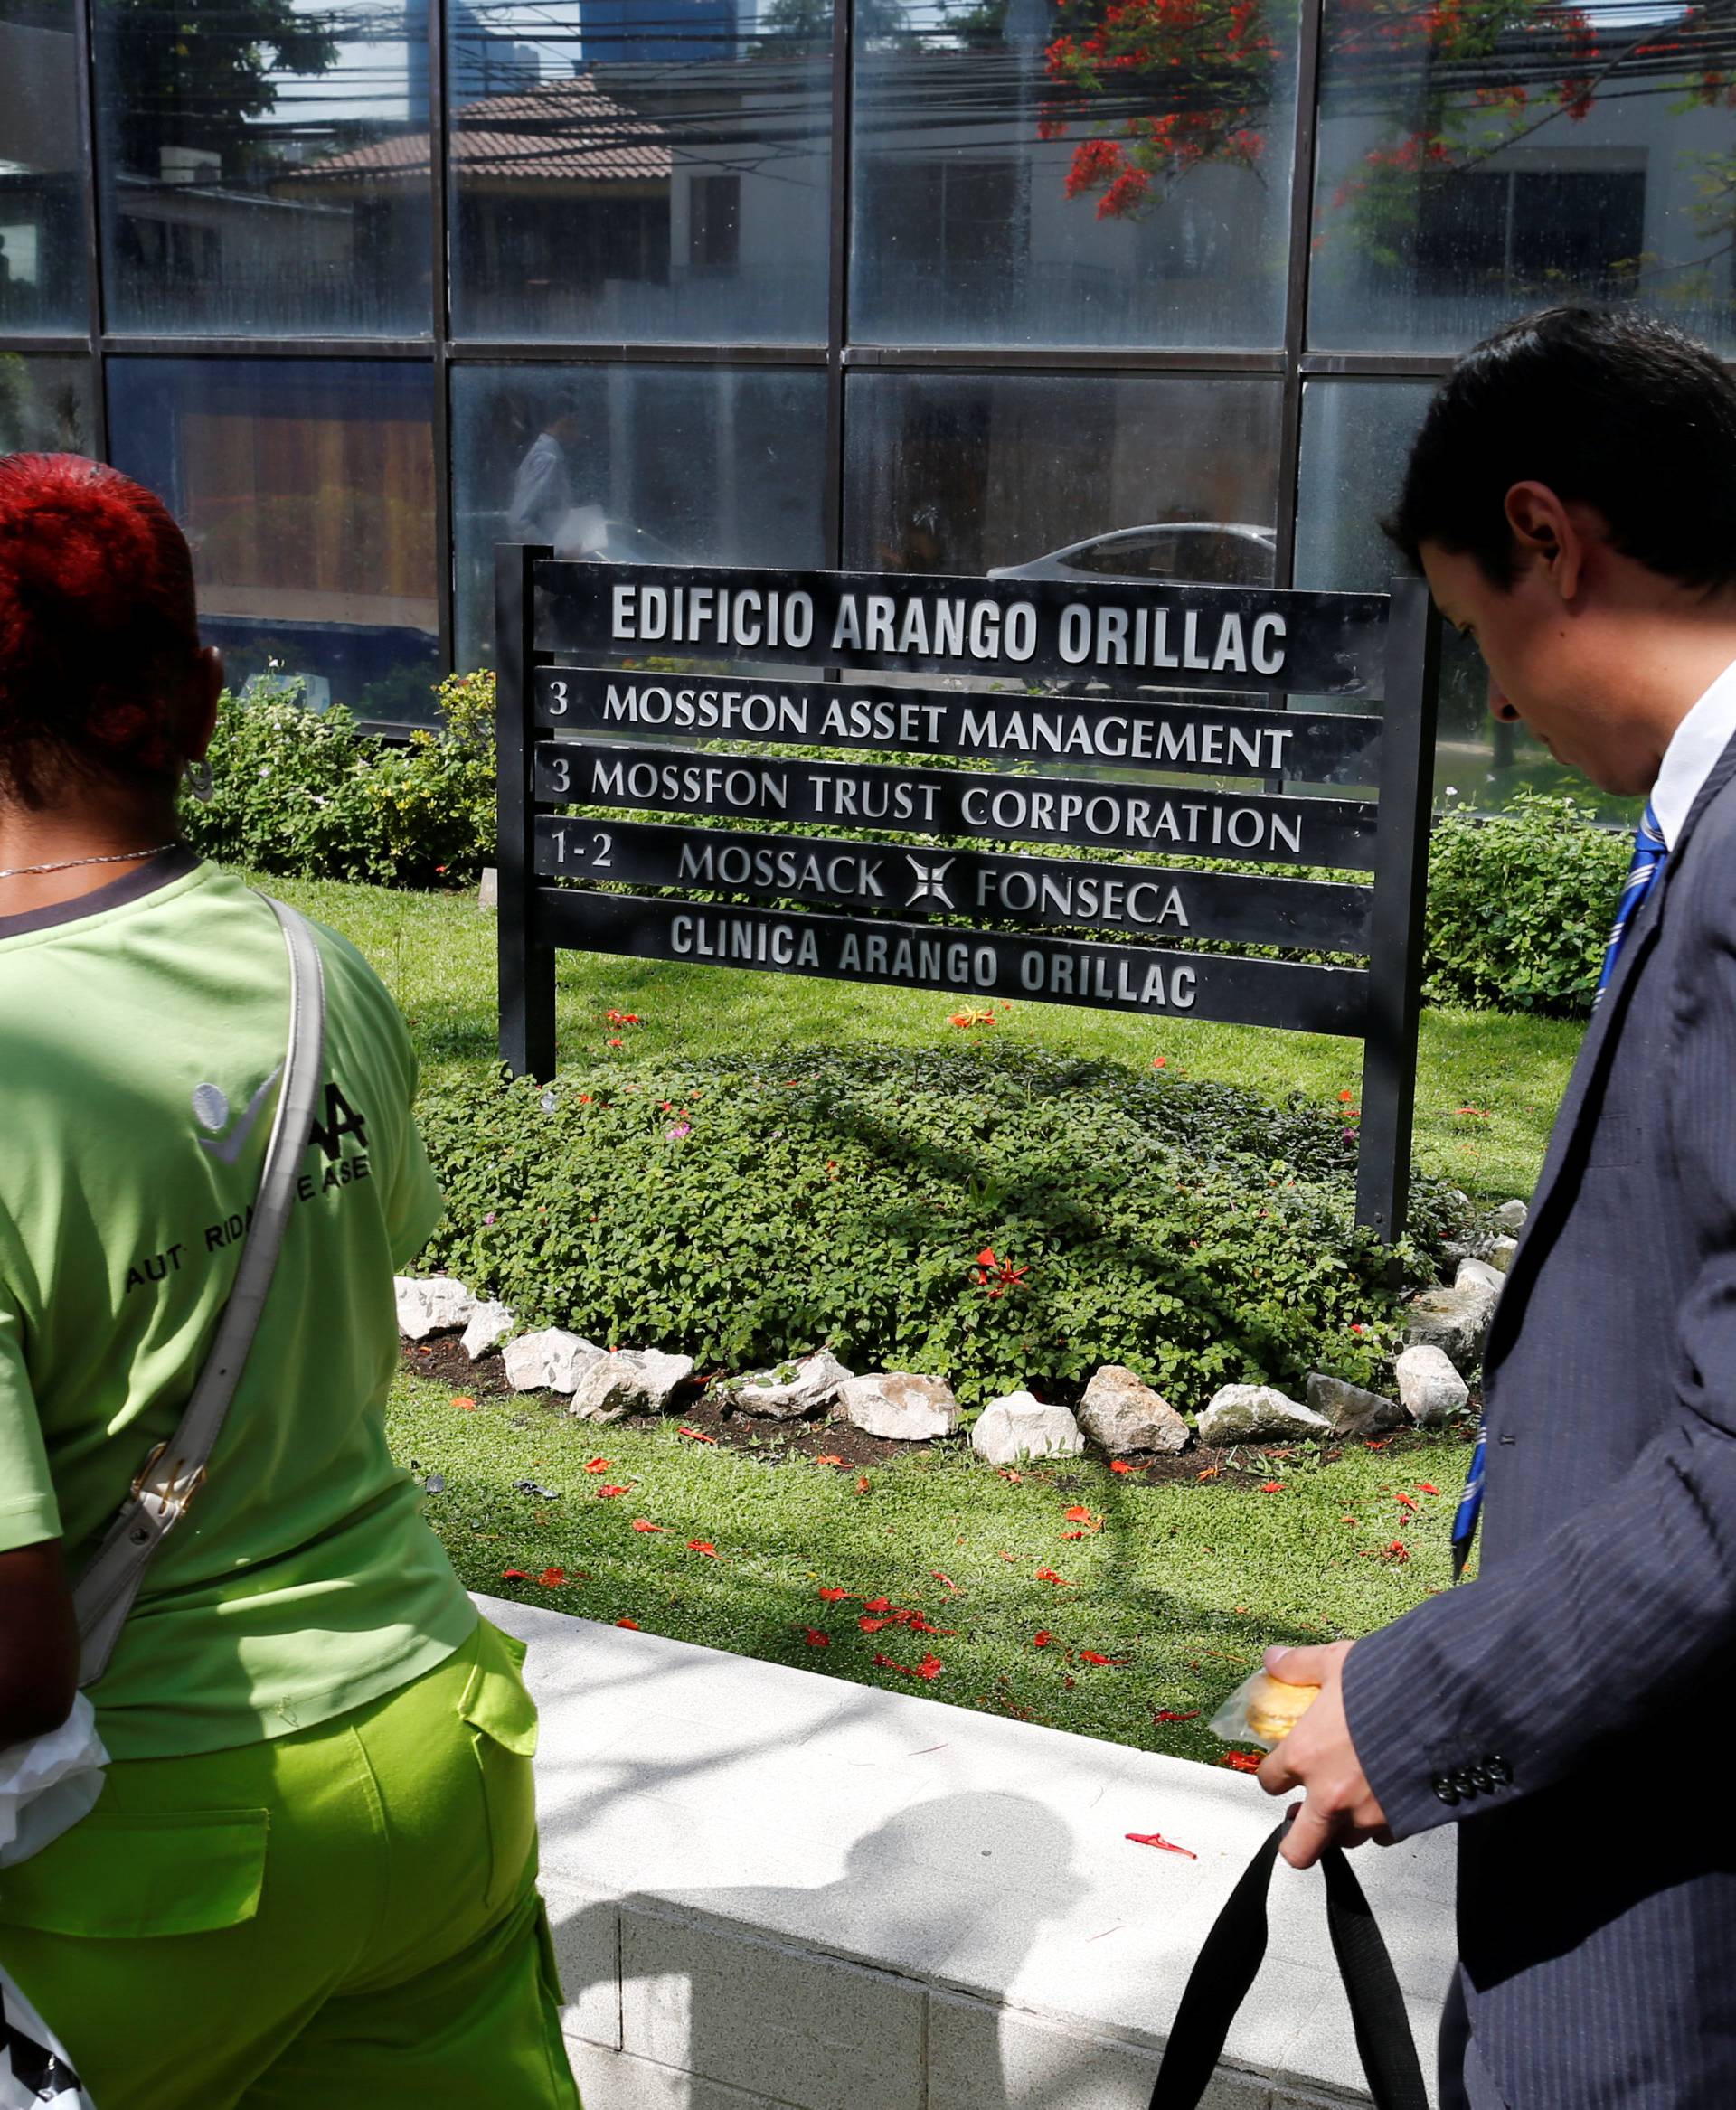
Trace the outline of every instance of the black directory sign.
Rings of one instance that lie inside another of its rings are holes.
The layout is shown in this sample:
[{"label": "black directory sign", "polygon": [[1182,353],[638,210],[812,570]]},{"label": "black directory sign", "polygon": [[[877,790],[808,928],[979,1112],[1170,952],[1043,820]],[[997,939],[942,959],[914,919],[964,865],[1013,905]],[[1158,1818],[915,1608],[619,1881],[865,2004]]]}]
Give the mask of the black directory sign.
[{"label": "black directory sign", "polygon": [[[1420,582],[1401,581],[1389,597],[1176,586],[568,563],[510,546],[497,558],[502,1056],[519,1073],[552,1073],[555,948],[909,986],[992,1000],[1016,998],[1360,1037],[1364,1043],[1358,1219],[1392,1239],[1403,1228],[1412,1107],[1435,690],[1434,628]],[[1233,947],[1335,956],[1332,962],[1250,956]]]}]

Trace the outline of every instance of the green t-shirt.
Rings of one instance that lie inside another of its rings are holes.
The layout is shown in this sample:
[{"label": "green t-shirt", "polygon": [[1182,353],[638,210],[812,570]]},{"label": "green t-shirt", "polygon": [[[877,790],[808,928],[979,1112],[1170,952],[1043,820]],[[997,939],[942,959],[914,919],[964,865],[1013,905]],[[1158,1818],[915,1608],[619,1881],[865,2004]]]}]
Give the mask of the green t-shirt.
[{"label": "green t-shirt", "polygon": [[[176,851],[77,901],[0,924],[0,1550],[64,1537],[70,1574],[81,1572],[150,1450],[173,1433],[212,1343],[258,1190],[288,1031],[288,954],[270,909],[238,880]],[[476,1615],[420,1512],[420,1493],[388,1453],[382,1409],[399,1350],[391,1276],[422,1247],[442,1208],[410,1112],[416,1069],[403,1021],[372,970],[346,941],[319,930],[328,997],[325,1090],[264,1316],[203,1490],[154,1560],[107,1674],[91,1691],[102,1735],[115,1758],[188,1754],[243,1745],[326,1719],[410,1681],[467,1638]]]}]

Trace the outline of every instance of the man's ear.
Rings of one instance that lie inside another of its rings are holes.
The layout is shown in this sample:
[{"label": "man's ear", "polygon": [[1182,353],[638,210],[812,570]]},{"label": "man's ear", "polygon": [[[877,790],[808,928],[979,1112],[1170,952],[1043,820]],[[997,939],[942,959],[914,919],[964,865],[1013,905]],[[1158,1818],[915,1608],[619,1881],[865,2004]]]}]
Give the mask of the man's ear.
[{"label": "man's ear", "polygon": [[193,692],[192,721],[187,730],[186,758],[193,762],[203,758],[213,735],[220,700],[224,689],[224,668],[221,652],[214,646],[203,646],[198,653]]},{"label": "man's ear", "polygon": [[1548,485],[1531,479],[1511,486],[1505,501],[1505,516],[1514,540],[1518,570],[1540,567],[1562,601],[1571,602],[1579,591],[1585,565],[1588,543],[1582,508],[1567,506]]}]

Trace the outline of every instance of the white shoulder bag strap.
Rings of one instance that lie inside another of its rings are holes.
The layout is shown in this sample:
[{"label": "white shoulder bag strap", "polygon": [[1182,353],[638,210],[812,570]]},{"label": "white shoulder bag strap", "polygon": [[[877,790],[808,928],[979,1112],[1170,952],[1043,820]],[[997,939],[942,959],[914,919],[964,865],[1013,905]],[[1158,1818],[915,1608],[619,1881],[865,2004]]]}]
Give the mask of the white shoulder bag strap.
[{"label": "white shoulder bag strap", "polygon": [[74,1587],[74,1606],[81,1639],[80,1687],[92,1684],[102,1676],[156,1549],[181,1519],[200,1487],[248,1358],[272,1279],[294,1195],[297,1173],[311,1128],[324,1069],[325,994],[321,958],[310,929],[297,912],[266,896],[281,926],[290,961],[290,1012],[288,1050],[260,1187],[232,1288],[206,1362],[175,1435],[148,1456],[99,1549]]}]

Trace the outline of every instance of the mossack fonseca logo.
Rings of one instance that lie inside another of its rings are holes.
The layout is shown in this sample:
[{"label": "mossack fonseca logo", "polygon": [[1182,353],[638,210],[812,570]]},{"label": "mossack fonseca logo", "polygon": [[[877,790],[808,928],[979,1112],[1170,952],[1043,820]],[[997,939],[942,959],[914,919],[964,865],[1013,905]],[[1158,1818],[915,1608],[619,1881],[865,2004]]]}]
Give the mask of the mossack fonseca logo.
[{"label": "mossack fonseca logo", "polygon": [[740,649],[824,647],[827,653],[854,652],[1019,663],[1036,657],[1045,626],[1052,625],[1052,650],[1061,663],[1278,676],[1286,666],[1288,619],[1281,612],[1208,611],[1075,602],[1043,610],[1029,599],[1005,600],[913,589],[895,594],[841,590],[829,627],[817,636],[814,596],[806,590],[628,583],[611,589],[610,638],[617,646],[655,643]]}]

